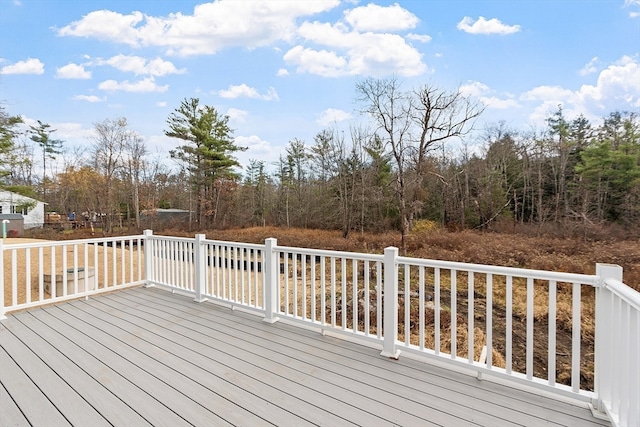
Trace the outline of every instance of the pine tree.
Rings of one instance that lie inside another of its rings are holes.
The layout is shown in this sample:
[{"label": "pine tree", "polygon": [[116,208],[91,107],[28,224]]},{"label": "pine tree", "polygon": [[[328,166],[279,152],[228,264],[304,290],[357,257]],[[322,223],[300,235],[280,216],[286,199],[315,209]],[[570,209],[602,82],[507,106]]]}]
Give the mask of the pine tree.
[{"label": "pine tree", "polygon": [[228,126],[229,117],[220,115],[215,108],[207,105],[200,106],[198,98],[183,99],[181,106],[168,116],[167,122],[169,129],[165,131],[165,135],[183,140],[184,144],[169,152],[171,157],[183,163],[186,167],[189,176],[189,180],[196,202],[196,209],[195,216],[201,228],[204,224],[205,219],[209,222],[215,222],[217,209],[215,202],[219,188],[214,184],[219,180],[237,180],[238,176],[232,169],[240,163],[231,155],[237,151],[241,151],[247,149],[236,145],[232,136],[233,130]]}]

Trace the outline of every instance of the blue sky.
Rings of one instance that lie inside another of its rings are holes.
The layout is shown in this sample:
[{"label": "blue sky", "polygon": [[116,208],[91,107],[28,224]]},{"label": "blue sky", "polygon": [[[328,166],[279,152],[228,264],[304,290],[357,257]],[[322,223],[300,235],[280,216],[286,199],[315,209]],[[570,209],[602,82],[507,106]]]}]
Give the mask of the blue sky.
[{"label": "blue sky", "polygon": [[365,78],[397,76],[406,89],[429,84],[448,90],[460,89],[487,107],[476,126],[480,130],[503,119],[507,126],[519,130],[544,129],[544,121],[561,103],[569,119],[580,112],[595,123],[613,110],[640,112],[640,0],[510,0],[319,1],[161,0],[0,0],[0,100],[9,114],[22,116],[28,125],[40,120],[58,130],[53,137],[64,140],[66,148],[91,146],[93,125],[106,119],[126,117],[131,128],[142,135],[150,152],[163,157],[177,142],[164,136],[167,116],[186,98],[196,97],[229,117],[238,144],[249,149],[237,156],[243,165],[251,158],[274,163],[288,142],[297,137],[312,146],[315,134],[328,127],[346,130],[351,126],[367,125],[355,102],[355,84]]}]

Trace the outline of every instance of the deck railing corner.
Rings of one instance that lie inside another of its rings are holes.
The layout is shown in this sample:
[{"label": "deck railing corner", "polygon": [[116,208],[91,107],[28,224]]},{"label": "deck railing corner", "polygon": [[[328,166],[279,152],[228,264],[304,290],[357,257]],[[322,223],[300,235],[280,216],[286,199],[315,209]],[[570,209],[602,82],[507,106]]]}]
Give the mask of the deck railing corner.
[{"label": "deck railing corner", "polygon": [[596,411],[606,414],[614,426],[634,426],[640,424],[640,368],[637,362],[638,354],[640,354],[640,294],[623,283],[623,268],[617,265],[607,264],[596,264],[596,272],[598,283],[596,302],[596,310],[594,391],[597,395],[591,403]]}]

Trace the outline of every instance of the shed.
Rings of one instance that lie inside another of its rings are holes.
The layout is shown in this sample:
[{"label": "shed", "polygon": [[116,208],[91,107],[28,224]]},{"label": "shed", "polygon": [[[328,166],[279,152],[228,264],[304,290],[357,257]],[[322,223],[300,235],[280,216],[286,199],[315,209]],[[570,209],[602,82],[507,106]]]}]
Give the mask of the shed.
[{"label": "shed", "polygon": [[142,211],[140,217],[141,221],[144,225],[146,227],[156,230],[183,226],[189,223],[190,211],[179,209],[159,209],[153,209]]},{"label": "shed", "polygon": [[0,214],[0,225],[6,220],[9,222],[6,225],[6,237],[19,237],[23,236],[24,232],[24,218],[22,214]]}]

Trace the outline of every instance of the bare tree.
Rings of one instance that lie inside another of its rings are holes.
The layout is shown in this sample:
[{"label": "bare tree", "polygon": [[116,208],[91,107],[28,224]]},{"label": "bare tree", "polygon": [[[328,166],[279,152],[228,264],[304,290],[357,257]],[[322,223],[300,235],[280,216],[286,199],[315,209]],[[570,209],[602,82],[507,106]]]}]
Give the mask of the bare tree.
[{"label": "bare tree", "polygon": [[118,118],[116,119],[107,119],[94,125],[96,134],[92,148],[94,168],[102,176],[102,184],[97,195],[97,212],[104,215],[103,231],[112,232],[114,223],[119,214],[118,204],[114,197],[115,183],[119,172],[123,166],[123,156],[126,148],[134,139],[139,138],[137,133],[128,128],[127,118]]},{"label": "bare tree", "polygon": [[[402,252],[406,254],[406,237],[410,231],[414,215],[420,211],[425,196],[421,190],[424,178],[429,173],[436,175],[433,171],[429,172],[426,167],[426,159],[431,149],[442,146],[451,139],[461,138],[471,131],[474,120],[484,111],[477,103],[466,97],[458,90],[450,92],[429,85],[407,92],[401,90],[399,81],[395,78],[379,80],[369,79],[357,84],[356,89],[359,101],[365,104],[364,112],[370,115],[378,126],[378,131],[385,140],[395,162],[396,172],[395,186],[401,222]],[[437,175],[442,181],[443,176]]]},{"label": "bare tree", "polygon": [[132,134],[125,142],[126,161],[125,162],[126,173],[131,189],[131,193],[133,208],[133,214],[135,218],[136,229],[140,229],[140,193],[141,175],[144,165],[144,157],[147,153],[147,149],[142,138],[136,134]]},{"label": "bare tree", "polygon": [[410,229],[410,209],[408,205],[407,171],[411,145],[410,131],[412,122],[409,112],[411,104],[410,97],[400,89],[401,83],[394,77],[387,79],[368,79],[361,82],[356,85],[358,100],[364,104],[363,112],[369,115],[378,126],[377,130],[391,151],[396,166],[395,189],[401,221],[400,228],[402,239],[401,243],[403,254],[406,254],[406,237]]},{"label": "bare tree", "polygon": [[[425,85],[413,91],[411,100],[412,104],[409,113],[418,134],[415,150],[415,188],[421,188],[426,175],[430,173],[427,168],[427,157],[432,150],[441,146],[444,150],[444,144],[452,139],[459,139],[464,137],[472,130],[475,119],[483,112],[484,108],[470,98],[463,95],[459,89],[450,92],[430,85]],[[413,191],[414,198],[411,204],[412,210],[411,214],[415,215],[421,208],[422,202],[418,196],[423,192]],[[447,214],[445,210],[442,216],[442,221],[447,222]],[[443,176],[435,175],[439,180],[444,181]],[[446,206],[443,196],[443,207]]]}]

